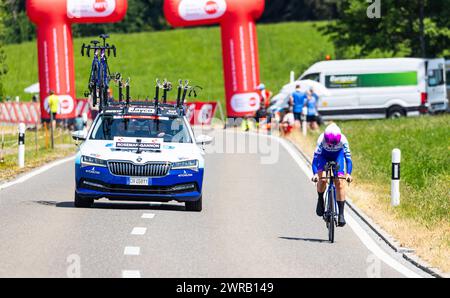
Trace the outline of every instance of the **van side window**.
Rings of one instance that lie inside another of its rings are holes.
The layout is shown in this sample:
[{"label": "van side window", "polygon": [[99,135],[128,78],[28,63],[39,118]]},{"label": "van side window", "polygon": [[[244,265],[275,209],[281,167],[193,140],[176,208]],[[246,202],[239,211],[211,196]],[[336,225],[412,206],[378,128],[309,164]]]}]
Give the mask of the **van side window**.
[{"label": "van side window", "polygon": [[312,73],[314,74],[309,74],[301,78],[301,80],[310,80],[318,82],[320,82],[320,73]]},{"label": "van side window", "polygon": [[446,73],[446,81],[447,83],[446,82],[447,86],[449,86],[450,88],[450,70],[447,70]]},{"label": "van side window", "polygon": [[435,69],[429,71],[428,83],[429,87],[433,87],[437,86],[445,84],[444,83],[444,76],[443,69]]}]

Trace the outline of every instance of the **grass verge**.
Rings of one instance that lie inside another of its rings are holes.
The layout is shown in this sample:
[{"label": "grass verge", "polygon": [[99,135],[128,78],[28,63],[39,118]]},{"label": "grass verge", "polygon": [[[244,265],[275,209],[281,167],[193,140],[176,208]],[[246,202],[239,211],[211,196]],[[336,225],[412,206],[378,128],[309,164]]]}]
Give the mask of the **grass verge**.
[{"label": "grass verge", "polygon": [[25,138],[26,142],[25,147],[25,168],[18,168],[18,157],[17,134],[11,133],[11,130],[15,131],[15,129],[0,127],[0,136],[3,129],[4,133],[4,147],[2,151],[3,158],[3,162],[0,162],[0,183],[8,181],[13,179],[17,176],[34,168],[41,166],[58,159],[69,156],[75,153],[76,149],[75,145],[68,133],[57,129],[55,132],[55,148],[51,150],[49,141],[46,141],[45,132],[43,129],[38,130],[37,139],[37,144],[35,132],[28,130]]},{"label": "grass verge", "polygon": [[[449,115],[391,120],[353,121],[338,122],[344,134],[348,137],[353,156],[355,181],[349,189],[348,194],[356,205],[360,208],[384,229],[406,247],[414,248],[419,256],[429,263],[447,273],[450,272],[450,172],[447,166],[450,161],[450,141],[448,134]],[[391,152],[395,147],[402,150],[401,179],[401,206],[394,208],[390,204]],[[305,138],[298,133],[294,133],[290,138],[312,157],[318,133],[311,133]]]}]

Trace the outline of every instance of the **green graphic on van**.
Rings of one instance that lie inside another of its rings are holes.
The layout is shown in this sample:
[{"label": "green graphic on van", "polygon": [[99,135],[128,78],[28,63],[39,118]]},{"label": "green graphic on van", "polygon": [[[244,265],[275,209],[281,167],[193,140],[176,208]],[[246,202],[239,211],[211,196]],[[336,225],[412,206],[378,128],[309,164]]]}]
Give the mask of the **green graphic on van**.
[{"label": "green graphic on van", "polygon": [[385,73],[363,74],[355,75],[351,74],[347,75],[331,75],[325,77],[325,83],[327,88],[353,88],[376,87],[386,87],[409,86],[413,86],[418,84],[417,76],[417,72],[411,71],[413,72],[391,73]]}]

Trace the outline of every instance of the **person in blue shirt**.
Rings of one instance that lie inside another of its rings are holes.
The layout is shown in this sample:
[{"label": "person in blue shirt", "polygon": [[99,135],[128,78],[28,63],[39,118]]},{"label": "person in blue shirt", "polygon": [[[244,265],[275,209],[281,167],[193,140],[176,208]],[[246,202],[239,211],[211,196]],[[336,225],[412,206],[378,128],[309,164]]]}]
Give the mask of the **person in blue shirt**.
[{"label": "person in blue shirt", "polygon": [[[324,194],[327,185],[326,181],[321,179],[324,175],[324,168],[327,162],[331,161],[335,161],[339,167],[337,175],[339,177],[344,177],[350,183],[352,180],[352,176],[353,164],[349,144],[347,138],[342,134],[340,129],[336,124],[332,123],[326,129],[324,133],[319,136],[314,154],[312,165],[313,176],[312,181],[317,183],[318,200],[316,210],[316,214],[319,216],[323,216],[324,212]],[[343,226],[346,224],[344,216],[345,197],[345,183],[338,179],[335,179],[335,183],[337,192],[337,202],[339,210],[338,221],[338,226]]]},{"label": "person in blue shirt", "polygon": [[306,95],[301,90],[301,85],[297,84],[294,92],[291,94],[290,98],[291,104],[293,108],[293,112],[295,121],[295,125],[297,128],[301,127],[302,117],[302,110],[305,104],[306,99]]},{"label": "person in blue shirt", "polygon": [[307,91],[305,98],[305,105],[307,108],[307,115],[306,120],[309,124],[311,130],[317,130],[318,128],[318,107],[319,97],[315,94],[313,89],[312,88]]}]

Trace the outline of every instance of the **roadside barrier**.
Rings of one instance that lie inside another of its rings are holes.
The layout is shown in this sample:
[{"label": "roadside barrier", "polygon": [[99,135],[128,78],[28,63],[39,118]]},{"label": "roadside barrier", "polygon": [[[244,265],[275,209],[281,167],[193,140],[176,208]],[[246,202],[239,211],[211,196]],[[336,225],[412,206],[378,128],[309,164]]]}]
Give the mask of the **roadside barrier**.
[{"label": "roadside barrier", "polygon": [[[35,125],[41,121],[41,112],[39,103],[26,103],[9,102],[5,103],[0,103],[0,123],[7,123],[16,124],[23,123],[26,125]],[[187,118],[192,125],[210,125],[218,109],[221,109],[217,102],[192,102],[186,103],[187,107]],[[77,99],[76,115],[83,115],[83,118],[87,118],[93,120],[90,105],[87,99]],[[222,115],[224,113],[220,111]]]},{"label": "roadside barrier", "polygon": [[186,117],[190,123],[190,124],[195,125],[210,125],[218,108],[217,102],[193,102],[189,103],[186,103],[187,107]]},{"label": "roadside barrier", "polygon": [[41,116],[39,103],[26,103],[8,102],[6,103],[0,103],[0,122],[7,123],[23,123],[27,125],[33,125],[40,122]]}]

